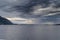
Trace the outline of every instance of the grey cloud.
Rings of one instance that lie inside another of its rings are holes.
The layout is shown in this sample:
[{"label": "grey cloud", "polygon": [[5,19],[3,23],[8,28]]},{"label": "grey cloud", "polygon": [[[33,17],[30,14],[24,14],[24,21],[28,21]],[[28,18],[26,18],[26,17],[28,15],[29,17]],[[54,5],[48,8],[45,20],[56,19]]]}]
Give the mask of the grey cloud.
[{"label": "grey cloud", "polygon": [[[0,7],[1,9],[0,9],[0,13],[1,13],[0,15],[2,16],[7,16],[7,17],[10,16],[10,17],[23,17],[23,18],[41,18],[41,15],[35,15],[33,13],[30,12],[35,11],[33,10],[33,7],[37,6],[38,5],[42,6],[41,8],[46,8],[50,6],[57,8],[60,7],[60,0],[56,0],[56,1],[55,0],[31,0],[31,1],[30,0],[14,0],[12,1],[12,0],[5,0],[5,1],[4,0],[0,0]],[[47,13],[48,14],[48,12],[46,11],[45,12],[43,11],[42,13]],[[41,20],[41,19],[38,19],[38,20]],[[36,8],[37,8],[37,7]],[[39,8],[40,9],[40,8]]]}]

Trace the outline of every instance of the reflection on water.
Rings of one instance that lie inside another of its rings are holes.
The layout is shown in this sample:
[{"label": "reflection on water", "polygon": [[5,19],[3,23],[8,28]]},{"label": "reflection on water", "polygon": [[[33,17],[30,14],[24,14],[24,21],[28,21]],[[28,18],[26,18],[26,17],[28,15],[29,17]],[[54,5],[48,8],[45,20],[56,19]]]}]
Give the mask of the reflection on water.
[{"label": "reflection on water", "polygon": [[32,25],[0,25],[0,39],[9,40],[60,40],[60,26],[58,25],[42,25],[44,24],[40,25],[34,25],[30,24]]}]

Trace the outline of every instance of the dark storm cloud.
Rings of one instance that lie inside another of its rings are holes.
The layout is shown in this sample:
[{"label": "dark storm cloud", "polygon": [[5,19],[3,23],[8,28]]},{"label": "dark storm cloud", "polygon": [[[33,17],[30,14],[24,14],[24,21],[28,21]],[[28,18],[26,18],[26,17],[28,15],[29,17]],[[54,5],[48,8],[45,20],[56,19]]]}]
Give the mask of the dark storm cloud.
[{"label": "dark storm cloud", "polygon": [[[18,16],[21,12],[17,12],[15,8],[13,6],[19,5],[20,6],[27,4],[29,0],[0,0],[0,15],[3,16],[4,16],[10,15],[10,17],[13,16],[11,17],[15,16],[14,17]],[[8,15],[6,15],[6,14],[7,14]],[[12,14],[13,15],[11,15],[11,14]]]},{"label": "dark storm cloud", "polygon": [[[25,14],[31,15],[30,12],[33,11],[33,7],[39,4],[39,5],[43,7],[47,7],[51,5],[49,4],[53,4],[54,3],[54,5],[52,5],[52,6],[59,7],[60,3],[59,5],[60,1],[58,0],[12,0],[14,1],[10,0],[7,0],[3,1],[5,0],[0,0],[0,4],[1,2],[0,6],[1,10],[5,11],[4,12],[8,12],[10,15],[10,12],[14,12],[14,13],[12,13],[13,15],[15,12],[15,10],[18,15],[20,11],[21,12],[23,13],[20,13],[21,16],[21,14],[24,15],[24,14],[27,15]],[[4,14],[5,13],[3,13],[3,14]],[[33,16],[34,16],[34,15],[33,14]]]},{"label": "dark storm cloud", "polygon": [[[33,14],[29,12],[33,11],[33,7],[39,5],[43,7],[41,8],[46,8],[50,6],[57,8],[56,7],[58,8],[60,4],[59,5],[60,1],[58,0],[30,0],[32,1],[27,1],[27,3],[25,5],[24,3],[20,5],[17,5],[21,3],[19,3],[16,5],[12,6],[12,10],[13,9],[18,12],[23,12],[22,15],[23,16],[27,15],[27,14],[31,16],[37,16],[35,15],[31,15]],[[24,5],[23,6],[23,4],[24,4]],[[39,15],[38,16],[39,18]]]}]

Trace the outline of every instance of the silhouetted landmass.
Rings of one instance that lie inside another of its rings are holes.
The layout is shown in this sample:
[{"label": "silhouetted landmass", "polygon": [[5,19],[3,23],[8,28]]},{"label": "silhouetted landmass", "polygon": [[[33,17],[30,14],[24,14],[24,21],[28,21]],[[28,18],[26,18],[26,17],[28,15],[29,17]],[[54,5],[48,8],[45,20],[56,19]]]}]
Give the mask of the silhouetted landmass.
[{"label": "silhouetted landmass", "polygon": [[0,25],[9,25],[14,24],[12,23],[7,19],[0,16]]}]

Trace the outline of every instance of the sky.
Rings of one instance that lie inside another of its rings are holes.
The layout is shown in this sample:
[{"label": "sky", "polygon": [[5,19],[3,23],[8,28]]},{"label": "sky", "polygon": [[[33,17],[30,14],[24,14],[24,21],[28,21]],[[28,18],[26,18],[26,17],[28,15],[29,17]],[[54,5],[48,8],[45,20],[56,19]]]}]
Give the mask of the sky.
[{"label": "sky", "polygon": [[[56,4],[60,5],[59,4],[60,1],[58,0],[0,0],[0,15],[3,16],[9,16],[10,14],[10,18],[11,17],[15,16],[13,17],[17,16],[21,16],[19,15],[23,14],[21,15],[28,14],[30,13],[33,14],[34,17],[34,13],[33,13],[31,13],[30,8],[32,11],[33,12],[35,11],[35,8],[36,10],[41,8],[42,9],[41,7],[43,7],[48,6],[47,8],[49,7],[50,8],[49,6],[55,6]],[[44,10],[45,11],[43,8],[42,12]],[[41,13],[40,11],[39,13]],[[45,13],[44,11],[43,13]],[[41,2],[41,3],[40,4],[40,2]],[[41,5],[41,4],[42,4],[43,5]],[[45,5],[46,6],[44,6],[44,5]],[[29,9],[29,12],[28,11]],[[35,13],[36,13],[37,12],[35,12]],[[12,15],[11,16],[11,14],[12,14]],[[28,13],[27,13],[27,12],[28,12]]]},{"label": "sky", "polygon": [[25,5],[26,4],[28,0],[0,0],[0,16],[1,16],[14,17],[19,16],[20,12],[16,12],[14,8],[12,8],[13,6],[18,5],[23,5],[24,4]]},{"label": "sky", "polygon": [[[45,15],[48,15],[49,16],[50,14],[53,15],[53,13],[51,13],[51,11],[57,11],[57,10],[60,11],[59,9],[60,9],[60,0],[0,0],[0,16],[2,16],[2,17],[12,17],[13,18],[13,17],[22,17],[22,18],[28,18],[29,19],[29,18],[34,18],[38,20],[41,20],[41,18],[46,18],[44,17]],[[59,13],[56,13],[56,12],[54,13],[54,15],[59,14]],[[43,16],[43,17],[42,17]],[[39,22],[39,21],[38,21]]]},{"label": "sky", "polygon": [[[10,11],[8,10],[13,11],[8,8],[11,8],[12,4],[15,0],[14,1],[10,0],[0,0],[1,3],[0,4],[1,5],[0,10],[0,16],[2,16],[13,17],[17,15],[19,13],[13,12],[6,12],[6,9],[8,11]],[[11,16],[11,14],[12,14],[12,15]]]}]

